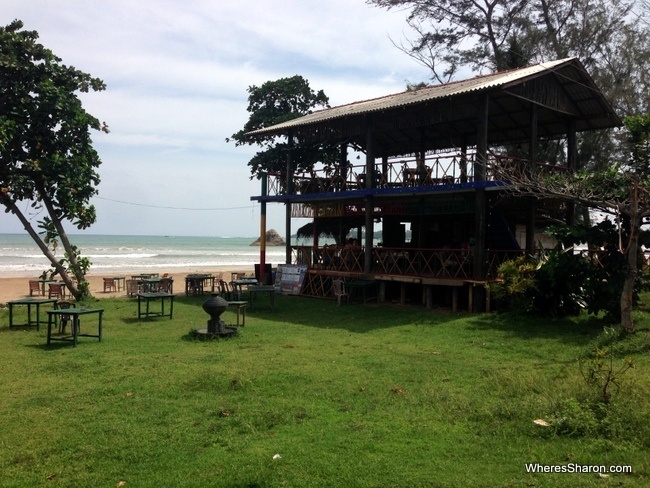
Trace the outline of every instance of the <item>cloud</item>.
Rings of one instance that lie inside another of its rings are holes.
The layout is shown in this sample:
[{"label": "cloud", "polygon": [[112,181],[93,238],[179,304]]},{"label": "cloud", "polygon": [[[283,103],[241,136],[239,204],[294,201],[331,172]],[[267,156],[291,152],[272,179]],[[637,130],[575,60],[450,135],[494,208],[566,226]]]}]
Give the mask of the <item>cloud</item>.
[{"label": "cloud", "polygon": [[[82,99],[86,109],[109,126],[110,134],[94,133],[93,140],[102,160],[100,194],[104,198],[95,202],[100,220],[91,230],[104,233],[141,233],[190,235],[202,232],[199,218],[180,211],[172,213],[115,202],[178,202],[185,206],[225,205],[246,208],[228,211],[228,228],[221,234],[253,236],[259,232],[259,221],[252,221],[250,196],[259,194],[259,181],[250,181],[247,163],[256,148],[234,146],[224,140],[242,127],[247,119],[247,87],[298,73],[308,79],[313,89],[323,89],[334,106],[403,91],[406,79],[414,81],[426,78],[426,72],[392,45],[390,38],[399,39],[406,28],[405,11],[372,8],[360,0],[183,0],[114,0],[101,2],[32,0],[3,0],[4,19],[22,19],[26,29],[39,31],[41,42],[70,65],[103,79],[108,86],[105,92],[84,94]],[[284,206],[269,206],[269,227],[284,228]],[[6,231],[22,231],[11,216],[2,215],[0,225]]]}]

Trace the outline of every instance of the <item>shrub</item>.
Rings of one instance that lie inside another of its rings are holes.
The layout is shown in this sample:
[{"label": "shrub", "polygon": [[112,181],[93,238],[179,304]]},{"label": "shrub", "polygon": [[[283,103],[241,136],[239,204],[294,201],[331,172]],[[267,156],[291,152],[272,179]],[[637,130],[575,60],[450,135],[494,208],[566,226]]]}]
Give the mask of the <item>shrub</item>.
[{"label": "shrub", "polygon": [[545,251],[535,274],[535,287],[537,292],[534,298],[534,306],[536,310],[545,315],[560,317],[571,315],[577,315],[582,309],[587,307],[584,292],[584,284],[590,281],[590,276],[593,271],[593,266],[584,258],[569,251],[555,249]]},{"label": "shrub", "polygon": [[498,273],[501,281],[491,284],[491,291],[492,295],[504,308],[518,312],[530,312],[533,308],[533,302],[536,289],[536,284],[535,275],[537,262],[529,257],[523,256],[516,259],[506,261],[499,266]]},{"label": "shrub", "polygon": [[597,432],[599,423],[598,419],[594,411],[574,398],[568,398],[557,403],[555,413],[551,420],[551,424],[554,427],[556,434],[569,437],[583,437]]}]

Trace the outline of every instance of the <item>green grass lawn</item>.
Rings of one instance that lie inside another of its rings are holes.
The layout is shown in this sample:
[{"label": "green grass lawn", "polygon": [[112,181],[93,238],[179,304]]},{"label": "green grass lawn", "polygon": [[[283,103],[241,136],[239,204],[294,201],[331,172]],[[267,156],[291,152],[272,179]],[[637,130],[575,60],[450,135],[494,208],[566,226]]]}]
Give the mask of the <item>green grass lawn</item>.
[{"label": "green grass lawn", "polygon": [[[649,486],[650,436],[649,392],[650,314],[642,309],[636,314],[638,333],[614,344],[615,366],[624,357],[634,359],[636,367],[626,373],[607,410],[597,408],[598,393],[585,382],[578,363],[602,343],[603,322],[590,317],[556,320],[497,314],[480,315],[458,314],[391,305],[336,306],[335,302],[297,297],[277,297],[274,311],[263,302],[247,315],[246,325],[235,338],[209,341],[193,339],[190,330],[206,326],[207,314],[200,308],[204,298],[176,298],[173,317],[138,322],[134,300],[106,298],[98,303],[105,309],[103,341],[82,337],[76,349],[67,344],[46,345],[46,329],[8,330],[8,312],[0,309],[0,486],[145,487],[211,486],[244,487],[289,486],[293,487],[536,486]],[[555,473],[526,473],[526,462],[577,468],[590,465],[632,465],[633,474]],[[92,328],[93,319],[83,318],[81,329]],[[230,323],[235,321],[233,310],[222,315]],[[551,427],[534,425],[536,418],[548,421]]]}]

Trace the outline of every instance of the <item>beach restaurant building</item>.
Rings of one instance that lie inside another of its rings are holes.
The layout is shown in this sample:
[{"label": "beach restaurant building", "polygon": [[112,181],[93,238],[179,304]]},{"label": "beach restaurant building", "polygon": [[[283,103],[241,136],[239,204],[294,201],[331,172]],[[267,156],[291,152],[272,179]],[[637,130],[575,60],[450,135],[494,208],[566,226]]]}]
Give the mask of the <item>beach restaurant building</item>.
[{"label": "beach restaurant building", "polygon": [[[541,237],[541,230],[551,222],[571,221],[574,209],[562,202],[521,197],[507,191],[508,182],[500,168],[518,168],[529,173],[571,171],[577,166],[577,141],[579,133],[621,126],[621,121],[578,59],[571,58],[400,93],[323,110],[253,132],[288,137],[289,145],[331,142],[341,149],[338,164],[328,165],[316,164],[311,172],[297,172],[287,151],[286,171],[265,176],[261,195],[250,198],[264,206],[275,202],[286,205],[286,264],[302,264],[308,267],[302,293],[311,296],[331,297],[333,279],[370,287],[380,301],[396,301],[467,308],[480,312],[490,305],[486,285],[495,278],[500,263],[527,252],[534,253]],[[292,218],[313,219],[300,232],[310,234],[311,245],[291,245]],[[552,162],[539,156],[542,141],[557,142],[564,152]],[[337,245],[319,245],[323,235],[335,238]],[[357,236],[359,246],[346,244],[345,236]],[[375,238],[375,231],[381,229],[381,238]]]}]

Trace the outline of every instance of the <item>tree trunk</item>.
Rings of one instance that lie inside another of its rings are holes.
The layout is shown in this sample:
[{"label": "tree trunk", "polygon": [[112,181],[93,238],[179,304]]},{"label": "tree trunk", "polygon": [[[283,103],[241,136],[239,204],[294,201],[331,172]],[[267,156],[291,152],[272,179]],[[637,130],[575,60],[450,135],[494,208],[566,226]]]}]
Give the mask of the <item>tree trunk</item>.
[{"label": "tree trunk", "polygon": [[66,253],[68,254],[69,267],[71,270],[78,283],[81,283],[85,281],[85,277],[78,264],[77,255],[70,242],[64,229],[60,218],[55,209],[49,196],[43,188],[39,188],[39,192],[52,221]]},{"label": "tree trunk", "polygon": [[634,332],[633,314],[634,300],[634,290],[638,272],[639,233],[641,221],[635,214],[630,223],[630,235],[627,248],[627,266],[624,283],[621,293],[620,306],[621,304],[621,327],[628,333]]},{"label": "tree trunk", "polygon": [[77,288],[64,267],[60,264],[58,259],[50,250],[40,237],[31,224],[14,202],[3,202],[20,221],[27,232],[32,238],[59,275],[72,295],[78,300],[81,300],[87,297]]}]

